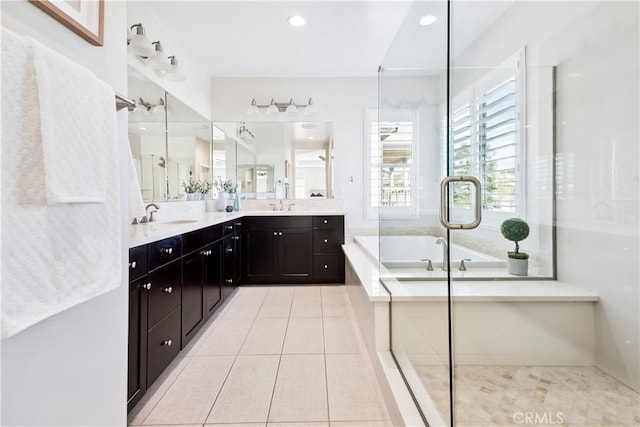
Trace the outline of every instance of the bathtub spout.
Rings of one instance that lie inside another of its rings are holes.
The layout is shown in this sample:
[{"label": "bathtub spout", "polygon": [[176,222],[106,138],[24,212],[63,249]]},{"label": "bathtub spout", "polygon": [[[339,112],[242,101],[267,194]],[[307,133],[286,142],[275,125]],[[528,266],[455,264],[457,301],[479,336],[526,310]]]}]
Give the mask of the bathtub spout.
[{"label": "bathtub spout", "polygon": [[436,240],[435,244],[441,244],[443,248],[443,255],[442,270],[444,271],[448,271],[449,267],[448,248],[447,243],[445,239],[441,237],[440,237]]}]

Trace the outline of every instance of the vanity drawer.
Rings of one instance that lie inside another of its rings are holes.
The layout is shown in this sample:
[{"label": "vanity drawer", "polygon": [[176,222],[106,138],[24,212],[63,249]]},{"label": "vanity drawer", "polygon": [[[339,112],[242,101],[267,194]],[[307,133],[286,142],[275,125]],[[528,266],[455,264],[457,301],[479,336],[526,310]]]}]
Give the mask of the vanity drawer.
[{"label": "vanity drawer", "polygon": [[333,253],[331,254],[318,254],[314,255],[314,280],[316,283],[329,282],[344,282],[344,258],[342,254],[338,253]]},{"label": "vanity drawer", "polygon": [[148,295],[148,325],[151,329],[170,312],[180,304],[181,299],[182,263],[178,261],[149,273],[149,283],[150,289],[147,289]]},{"label": "vanity drawer", "polygon": [[132,281],[146,274],[147,272],[147,245],[143,245],[129,249],[129,281]]},{"label": "vanity drawer", "polygon": [[181,239],[181,235],[179,235],[148,244],[148,252],[149,270],[152,270],[181,257],[182,253]]},{"label": "vanity drawer", "polygon": [[186,255],[211,243],[222,238],[223,234],[222,225],[215,225],[191,232],[182,235],[183,253]]},{"label": "vanity drawer", "polygon": [[312,216],[269,216],[267,217],[245,217],[243,223],[244,229],[261,228],[275,229],[284,228],[311,228],[312,224]]},{"label": "vanity drawer", "polygon": [[147,349],[148,353],[147,364],[147,388],[153,383],[180,351],[180,308],[176,308],[158,324],[148,332],[147,341]]},{"label": "vanity drawer", "polygon": [[344,216],[340,215],[331,215],[327,216],[313,216],[313,228],[339,228],[342,230],[344,227]]},{"label": "vanity drawer", "polygon": [[314,247],[314,253],[328,253],[341,252],[341,245],[344,243],[343,238],[343,234],[341,229],[336,228],[336,229],[313,229]]}]

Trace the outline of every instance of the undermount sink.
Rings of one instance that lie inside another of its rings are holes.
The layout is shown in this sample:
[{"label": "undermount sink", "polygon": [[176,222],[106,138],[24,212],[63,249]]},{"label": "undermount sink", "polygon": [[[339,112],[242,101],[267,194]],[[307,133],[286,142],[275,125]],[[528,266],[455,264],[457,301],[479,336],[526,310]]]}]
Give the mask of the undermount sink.
[{"label": "undermount sink", "polygon": [[180,219],[178,220],[160,221],[156,223],[159,224],[188,224],[198,222],[198,220],[192,219]]}]

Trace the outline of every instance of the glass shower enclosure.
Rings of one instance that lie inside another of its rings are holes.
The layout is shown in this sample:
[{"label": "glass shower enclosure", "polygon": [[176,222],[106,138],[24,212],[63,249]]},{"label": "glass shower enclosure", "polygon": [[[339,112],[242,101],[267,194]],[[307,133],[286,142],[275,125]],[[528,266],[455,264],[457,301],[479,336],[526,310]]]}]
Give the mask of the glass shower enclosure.
[{"label": "glass shower enclosure", "polygon": [[415,1],[411,6],[380,68],[378,109],[365,112],[366,153],[370,187],[368,208],[378,213],[380,282],[390,292],[390,329],[392,354],[427,426],[577,425],[640,425],[640,392],[639,155],[639,3],[626,1]]}]

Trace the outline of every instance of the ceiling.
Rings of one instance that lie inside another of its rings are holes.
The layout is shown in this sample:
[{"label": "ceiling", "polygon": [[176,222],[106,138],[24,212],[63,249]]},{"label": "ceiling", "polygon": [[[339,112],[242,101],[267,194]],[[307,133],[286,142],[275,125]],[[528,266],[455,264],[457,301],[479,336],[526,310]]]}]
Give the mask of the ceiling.
[{"label": "ceiling", "polygon": [[[407,2],[390,0],[374,1],[179,1],[129,2],[129,8],[141,16],[140,7],[166,25],[172,36],[213,77],[354,77],[375,76],[379,65],[384,64],[396,68],[441,69],[446,63],[446,2],[441,0]],[[460,52],[514,2],[470,0],[453,2],[453,54]],[[306,18],[306,26],[296,28],[287,24],[287,17],[300,14]],[[438,18],[435,24],[427,27],[418,25],[419,18],[430,13]]]}]

